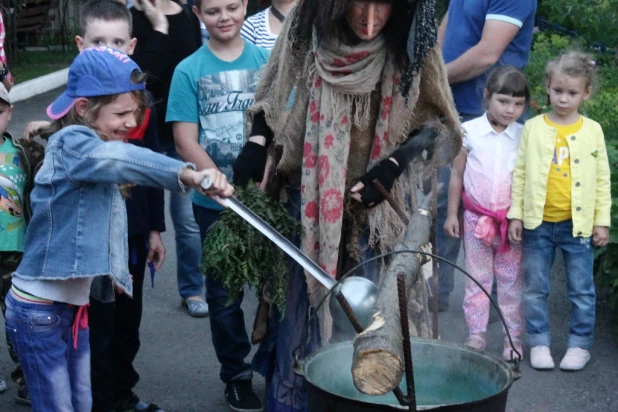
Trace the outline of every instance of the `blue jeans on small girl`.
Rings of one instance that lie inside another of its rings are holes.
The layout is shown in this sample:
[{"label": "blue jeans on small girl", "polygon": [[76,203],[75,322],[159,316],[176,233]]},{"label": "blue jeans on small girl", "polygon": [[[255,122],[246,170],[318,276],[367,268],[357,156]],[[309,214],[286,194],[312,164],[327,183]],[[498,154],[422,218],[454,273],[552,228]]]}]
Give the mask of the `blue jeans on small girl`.
[{"label": "blue jeans on small girl", "polygon": [[528,341],[531,347],[542,345],[550,346],[550,332],[547,300],[550,290],[550,273],[555,257],[557,247],[561,249],[565,263],[567,279],[567,295],[572,304],[568,343],[568,347],[576,347],[588,350],[592,348],[595,319],[595,287],[593,277],[593,266],[594,248],[590,237],[574,237],[572,220],[554,223],[544,222],[535,230],[523,230],[523,258],[522,267],[524,274],[524,309]]},{"label": "blue jeans on small girl", "polygon": [[27,385],[31,398],[33,412],[44,411],[73,411],[78,412],[92,410],[92,400],[90,380],[90,364],[89,329],[78,327],[77,345],[75,349],[72,328],[78,308],[65,303],[37,304],[18,301],[10,292],[6,298],[6,332],[14,346],[25,374]]}]

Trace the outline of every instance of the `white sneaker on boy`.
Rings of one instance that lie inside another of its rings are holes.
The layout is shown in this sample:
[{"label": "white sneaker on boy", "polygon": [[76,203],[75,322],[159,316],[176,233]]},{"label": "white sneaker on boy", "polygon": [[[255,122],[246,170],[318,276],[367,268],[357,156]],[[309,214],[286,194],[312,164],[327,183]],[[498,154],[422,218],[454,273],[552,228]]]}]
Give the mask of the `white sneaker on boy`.
[{"label": "white sneaker on boy", "polygon": [[591,356],[589,351],[581,348],[575,347],[568,348],[566,353],[560,364],[560,369],[570,371],[578,371],[584,368],[589,361]]},{"label": "white sneaker on boy", "polygon": [[534,369],[541,370],[549,370],[554,368],[555,364],[550,352],[550,348],[544,345],[540,345],[531,348],[530,355],[530,359],[531,365]]}]

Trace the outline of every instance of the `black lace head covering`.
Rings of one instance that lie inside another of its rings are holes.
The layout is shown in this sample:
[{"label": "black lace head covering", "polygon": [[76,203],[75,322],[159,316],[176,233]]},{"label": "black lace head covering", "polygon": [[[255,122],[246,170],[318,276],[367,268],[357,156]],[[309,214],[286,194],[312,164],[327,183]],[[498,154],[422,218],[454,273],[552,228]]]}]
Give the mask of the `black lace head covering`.
[{"label": "black lace head covering", "polygon": [[408,66],[402,77],[400,87],[400,91],[403,97],[407,100],[408,95],[414,76],[418,75],[426,60],[428,53],[435,45],[437,41],[437,32],[435,10],[435,0],[407,0],[410,5],[413,16],[412,23],[409,30],[407,44]]}]

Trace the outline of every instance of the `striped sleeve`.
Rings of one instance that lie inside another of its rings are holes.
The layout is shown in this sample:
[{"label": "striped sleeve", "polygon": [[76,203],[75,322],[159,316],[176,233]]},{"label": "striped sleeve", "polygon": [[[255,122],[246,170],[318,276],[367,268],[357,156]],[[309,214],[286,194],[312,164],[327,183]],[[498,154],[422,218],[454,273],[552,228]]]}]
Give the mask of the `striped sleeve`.
[{"label": "striped sleeve", "polygon": [[241,30],[241,36],[251,43],[264,48],[271,51],[277,39],[277,35],[274,35],[270,30],[268,22],[268,13],[271,8],[268,8],[246,19]]},{"label": "striped sleeve", "polygon": [[489,7],[486,14],[486,20],[494,20],[503,21],[515,25],[520,28],[523,26],[523,22],[529,17],[530,13],[534,13],[535,8],[534,5],[534,0],[520,0],[516,1],[508,0],[493,0],[489,2]]}]

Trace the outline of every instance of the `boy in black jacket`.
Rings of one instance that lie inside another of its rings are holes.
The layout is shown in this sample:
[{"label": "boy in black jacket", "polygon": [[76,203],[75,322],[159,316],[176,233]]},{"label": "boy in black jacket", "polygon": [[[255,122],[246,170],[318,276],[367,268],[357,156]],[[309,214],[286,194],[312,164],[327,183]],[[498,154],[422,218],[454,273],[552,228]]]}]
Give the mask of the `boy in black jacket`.
[{"label": "boy in black jacket", "polygon": [[[142,70],[148,73],[150,77],[147,83],[147,88],[154,96],[156,113],[158,118],[158,130],[162,151],[172,158],[179,159],[175,146],[170,123],[165,123],[166,112],[172,76],[177,65],[201,46],[201,37],[199,21],[188,5],[180,5],[170,0],[134,0],[131,12],[133,19],[133,35],[138,41],[132,57]],[[200,270],[201,244],[199,229],[195,221],[189,196],[172,193],[170,197],[170,213],[173,222],[176,241],[178,290],[182,300],[182,304],[187,307],[189,315],[196,317],[208,316],[208,306],[204,299],[204,277]]]}]

